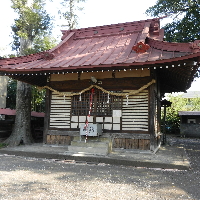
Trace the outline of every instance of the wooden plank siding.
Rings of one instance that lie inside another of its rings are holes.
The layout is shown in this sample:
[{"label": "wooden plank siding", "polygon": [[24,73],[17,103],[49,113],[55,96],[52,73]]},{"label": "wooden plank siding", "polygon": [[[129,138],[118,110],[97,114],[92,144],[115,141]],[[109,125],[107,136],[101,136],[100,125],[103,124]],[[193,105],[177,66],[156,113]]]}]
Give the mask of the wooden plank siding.
[{"label": "wooden plank siding", "polygon": [[[144,90],[146,91],[141,92],[138,94],[131,96],[128,97],[128,100],[125,96],[123,99],[122,118],[122,131],[130,130],[135,131],[148,131],[148,90]],[[129,90],[125,90],[122,92],[132,92]]]},{"label": "wooden plank siding", "polygon": [[[122,97],[122,104],[121,117],[117,115],[113,116],[96,116],[96,123],[102,124],[102,128],[105,133],[113,132],[113,148],[133,149],[148,150],[150,149],[150,139],[142,136],[149,133],[149,128],[148,124],[149,118],[149,93],[147,89],[137,94],[127,97]],[[82,116],[72,115],[72,98],[67,96],[59,95],[53,92],[52,92],[51,96],[50,105],[50,112],[49,127],[51,134],[47,134],[46,140],[48,144],[55,144],[70,145],[72,139],[74,138],[67,133],[71,131],[70,130],[74,132],[78,131],[81,125],[85,123],[86,116]],[[142,137],[135,138],[127,137],[125,135],[122,137],[115,137],[114,134],[120,132],[122,135],[127,132],[132,135],[138,134]],[[93,123],[94,121],[93,116],[90,116],[89,123]],[[121,92],[125,93],[130,92],[135,90],[124,90]],[[60,134],[53,133],[56,131],[61,131]]]},{"label": "wooden plank siding", "polygon": [[71,108],[71,97],[63,96],[57,94],[53,92],[52,93],[51,105],[50,110],[50,128],[70,128]]},{"label": "wooden plank siding", "polygon": [[128,149],[136,149],[145,150],[149,150],[150,146],[150,140],[148,139],[140,139],[124,138],[114,138],[113,143],[113,148]]},{"label": "wooden plank siding", "polygon": [[[148,132],[148,89],[138,94],[128,97],[128,101],[126,97],[123,98],[122,107],[122,115],[121,119],[116,117],[97,117],[95,122],[102,124],[102,128],[106,130],[121,131],[135,131]],[[49,127],[54,128],[75,129],[80,128],[80,125],[85,123],[86,117],[84,116],[71,116],[71,97],[62,96],[57,94],[53,92],[52,95],[50,110],[50,118]],[[90,123],[93,123],[93,115],[90,118]],[[123,93],[130,92],[130,90],[124,90]]]},{"label": "wooden plank siding", "polygon": [[47,144],[57,144],[66,145],[70,145],[72,140],[72,136],[58,135],[47,135]]}]

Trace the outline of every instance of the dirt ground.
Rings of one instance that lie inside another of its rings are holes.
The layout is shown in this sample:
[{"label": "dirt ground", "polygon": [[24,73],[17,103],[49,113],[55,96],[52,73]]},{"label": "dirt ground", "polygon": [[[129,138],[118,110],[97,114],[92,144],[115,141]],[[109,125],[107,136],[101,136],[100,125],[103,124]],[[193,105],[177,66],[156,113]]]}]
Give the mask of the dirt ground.
[{"label": "dirt ground", "polygon": [[190,139],[170,137],[167,144],[181,146],[185,147],[188,158],[191,163],[191,169],[187,170],[155,169],[130,167],[110,165],[101,163],[97,164],[93,163],[89,164],[82,162],[77,162],[75,163],[69,160],[60,160],[42,159],[26,157],[12,156],[4,154],[0,154],[0,200],[60,200],[93,200],[107,200],[105,199],[114,200],[146,200],[176,200],[185,200],[187,199],[200,200],[200,139]]}]

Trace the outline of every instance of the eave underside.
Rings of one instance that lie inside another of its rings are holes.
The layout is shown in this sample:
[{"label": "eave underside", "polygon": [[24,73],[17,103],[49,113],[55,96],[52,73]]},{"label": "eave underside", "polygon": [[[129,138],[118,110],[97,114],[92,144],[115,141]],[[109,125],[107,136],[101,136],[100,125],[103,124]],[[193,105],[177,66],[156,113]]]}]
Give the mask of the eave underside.
[{"label": "eave underside", "polygon": [[103,71],[128,70],[135,70],[147,68],[150,70],[154,70],[157,74],[161,87],[161,92],[164,93],[177,92],[186,91],[190,87],[193,80],[194,76],[198,69],[198,57],[194,58],[190,58],[185,60],[181,60],[169,62],[155,62],[150,64],[144,63],[137,66],[137,63],[126,65],[121,64],[117,65],[113,65],[105,66],[104,65],[98,66],[84,66],[77,68],[69,67],[66,69],[62,68],[60,69],[45,69],[38,71],[34,70],[28,71],[20,71],[16,70],[3,72],[1,75],[5,75],[17,80],[25,82],[34,85],[39,86],[43,86],[47,85],[47,80],[50,74],[55,74],[76,73],[78,74],[90,72],[97,72],[102,73]]}]

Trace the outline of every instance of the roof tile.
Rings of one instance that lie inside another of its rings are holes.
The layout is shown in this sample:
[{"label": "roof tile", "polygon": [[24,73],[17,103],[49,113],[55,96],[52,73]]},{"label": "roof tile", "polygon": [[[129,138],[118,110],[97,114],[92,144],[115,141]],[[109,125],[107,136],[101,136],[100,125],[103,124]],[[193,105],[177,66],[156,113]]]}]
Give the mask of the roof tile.
[{"label": "roof tile", "polygon": [[125,44],[124,42],[124,47],[123,45],[122,50],[120,55],[113,63],[113,64],[118,63],[124,63],[128,58],[132,51],[132,48],[135,44],[137,40],[139,34],[138,33],[134,34],[135,33],[131,34],[127,39]]},{"label": "roof tile", "polygon": [[[162,35],[163,38],[163,32],[159,27],[159,19],[150,19],[152,20],[147,20],[103,26],[73,30],[63,31],[63,41],[54,48],[48,51],[47,53],[52,53],[56,56],[50,60],[45,60],[45,52],[37,54],[11,59],[6,59],[0,60],[0,68],[4,71],[29,71],[33,70],[37,71],[46,70],[79,69],[84,67],[91,68],[101,65],[106,67],[116,65],[124,66],[128,64],[134,64],[141,63],[158,61],[175,58],[182,58],[181,56],[192,54],[192,48],[196,48],[198,50],[199,41],[193,44],[183,43],[171,43],[160,41]],[[135,53],[131,48],[139,42],[147,43],[151,48],[144,53]]]}]

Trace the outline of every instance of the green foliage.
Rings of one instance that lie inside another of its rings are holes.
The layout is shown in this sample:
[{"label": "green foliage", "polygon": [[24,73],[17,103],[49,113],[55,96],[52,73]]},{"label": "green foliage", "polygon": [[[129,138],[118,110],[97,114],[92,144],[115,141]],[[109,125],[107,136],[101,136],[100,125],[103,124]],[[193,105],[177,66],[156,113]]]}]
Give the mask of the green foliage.
[{"label": "green foliage", "polygon": [[[32,92],[31,107],[32,111],[40,112],[44,112],[45,110],[45,98],[46,90],[38,90],[37,87],[33,86],[32,87]],[[17,81],[12,79],[9,79],[8,84],[7,90],[7,94],[6,107],[12,109],[16,109],[16,97]]]},{"label": "green foliage", "polygon": [[[12,8],[18,13],[19,17],[18,19],[15,19],[15,24],[12,26],[14,42],[13,41],[13,46],[15,50],[20,50],[20,55],[23,48],[23,55],[26,55],[43,51],[50,49],[56,45],[56,40],[50,36],[52,24],[51,23],[51,19],[44,9],[44,0],[12,0]],[[32,86],[32,98],[31,102],[32,110],[39,112],[44,112],[44,106],[45,102],[44,97],[45,95],[45,91],[38,91],[36,87]],[[7,107],[12,109],[16,109],[16,97],[17,81],[10,79],[8,84]],[[22,41],[28,42],[23,44]]]},{"label": "green foliage", "polygon": [[12,46],[14,50],[18,51],[20,47],[21,43],[21,38],[30,42],[30,44],[33,42],[36,37],[39,37],[44,36],[50,33],[51,31],[52,26],[51,21],[51,17],[46,12],[43,8],[44,6],[44,0],[12,0],[12,8],[18,13],[19,17],[18,19],[15,19],[15,24],[12,26],[13,36],[14,41]]},{"label": "green foliage", "polygon": [[[167,107],[166,112],[166,122],[167,132],[169,133],[173,133],[178,131],[179,130],[180,122],[180,118],[178,114],[179,111],[200,111],[200,97],[193,98],[189,99],[187,98],[183,98],[182,95],[175,96],[173,95],[169,95],[167,96],[169,101],[172,102],[171,107]],[[162,113],[162,119],[163,117],[163,111]]]},{"label": "green foliage", "polygon": [[165,37],[166,41],[173,42],[191,42],[195,40],[200,39],[200,28],[199,30],[200,24],[200,1],[198,0],[158,0],[156,4],[148,9],[146,12],[146,14],[156,17],[162,17],[167,15],[173,18],[173,20],[171,23],[167,23],[163,28],[165,29]]},{"label": "green foliage", "polygon": [[32,98],[31,103],[32,111],[40,112],[44,112],[45,110],[45,99],[46,91],[45,89],[41,90],[38,90],[37,87],[33,86],[32,87]]},{"label": "green foliage", "polygon": [[36,53],[48,50],[52,48],[57,45],[57,40],[54,38],[48,35],[46,36],[36,36],[36,37],[33,42],[32,47],[24,50],[24,53],[27,55]]},{"label": "green foliage", "polygon": [[3,148],[4,148],[8,145],[4,143],[0,143],[0,149]]},{"label": "green foliage", "polygon": [[83,9],[83,8],[78,6],[79,3],[81,2],[85,2],[85,0],[63,0],[63,2],[61,3],[64,9],[64,11],[59,10],[59,14],[61,14],[67,22],[67,25],[70,30],[76,28],[78,24],[78,18],[77,11],[79,11]]}]

